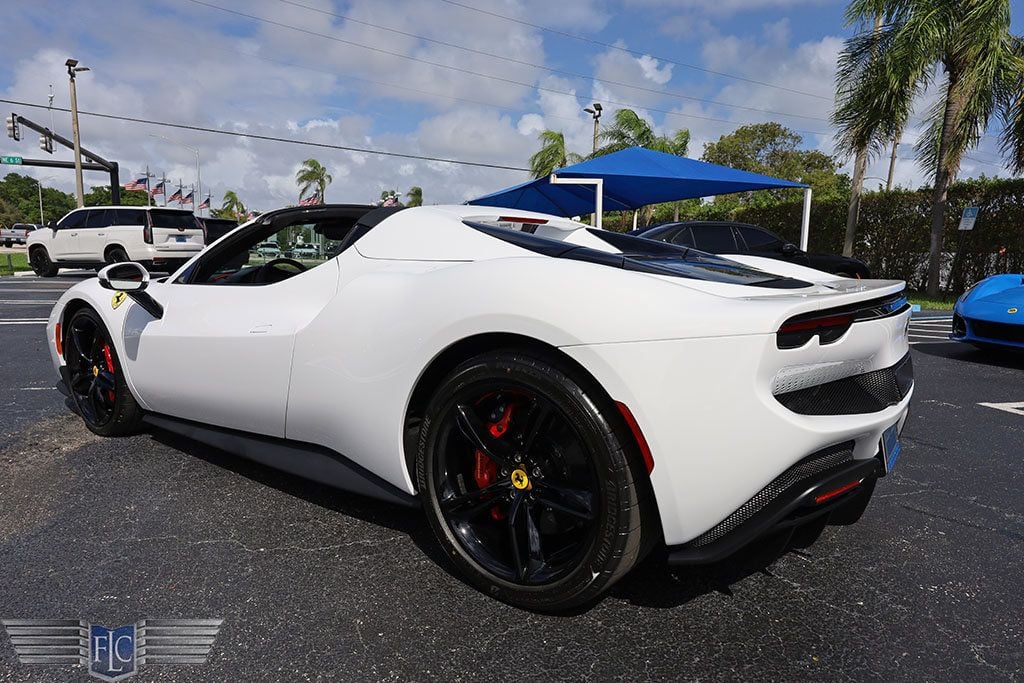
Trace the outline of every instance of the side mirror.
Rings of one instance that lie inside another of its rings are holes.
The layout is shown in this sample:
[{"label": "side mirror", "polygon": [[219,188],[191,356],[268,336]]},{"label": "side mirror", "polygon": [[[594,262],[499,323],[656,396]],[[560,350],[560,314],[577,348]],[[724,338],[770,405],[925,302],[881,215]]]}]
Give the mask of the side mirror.
[{"label": "side mirror", "polygon": [[47,222],[46,227],[54,231],[56,231],[56,221],[51,219],[51,220]]},{"label": "side mirror", "polygon": [[782,246],[782,252],[784,255],[791,256],[796,254],[800,251],[798,247],[791,243],[787,243]]},{"label": "side mirror", "polygon": [[133,262],[113,263],[99,271],[98,280],[101,287],[111,290],[127,292],[141,292],[147,288],[150,277],[148,271],[140,264]]}]

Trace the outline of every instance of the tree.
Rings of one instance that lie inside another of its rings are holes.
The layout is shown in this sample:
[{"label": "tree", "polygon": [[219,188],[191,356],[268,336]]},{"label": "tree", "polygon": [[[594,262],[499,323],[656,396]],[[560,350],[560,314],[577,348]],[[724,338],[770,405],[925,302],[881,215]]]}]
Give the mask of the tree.
[{"label": "tree", "polygon": [[[0,182],[0,223],[7,225],[17,222],[41,223],[39,211],[39,186],[35,178],[17,173],[8,173]],[[45,221],[58,220],[76,207],[74,196],[51,187],[44,187],[42,189]]]},{"label": "tree", "polygon": [[227,190],[224,195],[222,205],[218,217],[230,217],[240,222],[247,220],[248,215],[248,211],[236,192],[232,190]]},{"label": "tree", "polygon": [[[880,131],[909,118],[916,97],[933,84],[941,70],[940,98],[925,116],[928,127],[916,145],[917,158],[932,178],[930,247],[927,290],[932,297],[939,294],[942,251],[948,192],[965,154],[976,146],[995,115],[1002,120],[1001,149],[1015,173],[1024,170],[1024,104],[1020,96],[1024,82],[1024,42],[1010,33],[1010,0],[889,0],[884,3],[884,22],[879,31],[862,31],[848,40],[839,61],[838,80],[847,85],[835,116],[842,137],[863,141],[869,132]],[[855,15],[869,9],[867,0],[853,0],[847,13]]]},{"label": "tree", "polygon": [[327,169],[316,160],[311,158],[304,161],[296,174],[296,181],[300,189],[300,200],[309,195],[317,196],[322,204],[324,200],[326,187],[334,180],[331,175],[327,173]]},{"label": "tree", "polygon": [[[649,123],[631,109],[621,109],[616,111],[612,125],[600,133],[598,138],[605,143],[591,156],[601,156],[637,146],[652,150],[680,156],[687,156],[690,139],[689,129],[680,129],[671,136],[658,136]],[[648,225],[655,212],[655,206],[642,208],[642,224]],[[680,203],[672,202],[675,219],[678,219]]]},{"label": "tree", "polygon": [[417,186],[412,186],[406,195],[408,198],[407,207],[417,207],[423,205],[423,192],[421,187]]},{"label": "tree", "polygon": [[[841,120],[850,116],[841,104],[833,115],[833,123],[840,125],[840,133],[837,137],[837,147],[841,152],[854,153],[854,169],[847,215],[843,252],[844,256],[852,256],[853,252],[865,174],[870,156],[879,150],[881,139],[879,131],[873,128],[851,130],[842,128]],[[888,0],[854,0],[847,9],[846,24],[865,26],[869,20],[873,22],[872,39],[876,45],[880,31]],[[845,104],[851,91],[852,84],[844,80],[837,72],[836,89],[836,102]],[[905,125],[905,121],[886,121],[883,128],[890,128],[898,124],[900,129]],[[873,55],[877,55],[877,50],[873,48]],[[853,102],[849,102],[850,106],[857,107]]]},{"label": "tree", "polygon": [[[719,141],[706,144],[702,159],[707,162],[811,185],[818,199],[827,199],[845,195],[849,188],[848,177],[837,174],[837,163],[832,157],[819,151],[800,149],[803,140],[800,135],[776,122],[740,126],[733,133],[719,137]],[[765,206],[777,203],[786,190],[751,192],[715,197],[715,204],[737,208],[741,206]]]},{"label": "tree", "polygon": [[530,157],[529,161],[532,177],[537,178],[546,177],[558,169],[582,161],[583,157],[567,150],[563,132],[545,129],[539,136],[542,146],[540,150]]},{"label": "tree", "polygon": [[[110,205],[112,202],[111,190],[109,186],[92,186],[89,192],[84,195],[84,204],[87,206],[101,206]],[[131,191],[121,190],[121,204],[127,206],[147,206],[147,196],[146,191]]]},{"label": "tree", "polygon": [[616,111],[612,125],[599,134],[599,139],[605,142],[593,155],[598,156],[612,153],[635,146],[676,155],[683,156],[687,155],[690,138],[689,129],[680,129],[671,137],[657,135],[649,123],[631,109],[621,109]]}]

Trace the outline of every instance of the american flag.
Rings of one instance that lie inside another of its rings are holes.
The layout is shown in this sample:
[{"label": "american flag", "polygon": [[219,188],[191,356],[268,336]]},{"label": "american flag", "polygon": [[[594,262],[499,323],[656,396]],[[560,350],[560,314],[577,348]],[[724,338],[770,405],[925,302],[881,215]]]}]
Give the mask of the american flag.
[{"label": "american flag", "polygon": [[318,194],[314,194],[304,199],[300,199],[299,206],[307,206],[323,204]]},{"label": "american flag", "polygon": [[167,198],[168,202],[178,201],[180,203],[183,198],[181,189],[180,188]]},{"label": "american flag", "polygon": [[198,209],[210,209],[211,196],[209,194],[201,203],[198,207]]},{"label": "american flag", "polygon": [[190,192],[189,194],[183,197],[178,202],[183,205],[186,204],[192,204],[194,200],[193,199],[194,192]]},{"label": "american flag", "polygon": [[142,176],[135,180],[127,182],[124,186],[124,189],[128,191],[139,190],[148,190],[148,176]]},{"label": "american flag", "polygon": [[165,185],[164,181],[160,181],[160,182],[156,184],[153,188],[150,193],[151,196],[162,195],[165,193],[164,186]]}]

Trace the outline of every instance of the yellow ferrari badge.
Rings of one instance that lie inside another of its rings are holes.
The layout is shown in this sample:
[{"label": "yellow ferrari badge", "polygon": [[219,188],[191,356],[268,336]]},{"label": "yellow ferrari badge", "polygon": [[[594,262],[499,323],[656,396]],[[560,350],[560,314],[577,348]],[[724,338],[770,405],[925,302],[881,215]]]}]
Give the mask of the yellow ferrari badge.
[{"label": "yellow ferrari badge", "polygon": [[1007,310],[1008,315],[1009,314],[1015,314],[1019,311],[1017,307],[1012,307]]},{"label": "yellow ferrari badge", "polygon": [[515,470],[511,474],[511,482],[516,489],[521,490],[532,488],[528,477],[526,473],[523,469],[520,468]]},{"label": "yellow ferrari badge", "polygon": [[124,292],[117,292],[113,297],[111,303],[113,309],[117,309],[125,300],[127,298],[127,294]]}]

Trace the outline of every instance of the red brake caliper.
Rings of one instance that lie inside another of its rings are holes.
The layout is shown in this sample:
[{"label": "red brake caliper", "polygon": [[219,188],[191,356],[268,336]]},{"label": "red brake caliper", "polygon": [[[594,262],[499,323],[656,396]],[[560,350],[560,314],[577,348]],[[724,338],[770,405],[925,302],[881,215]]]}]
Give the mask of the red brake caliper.
[{"label": "red brake caliper", "polygon": [[[102,349],[107,370],[113,375],[115,371],[111,351],[109,345],[105,342]],[[107,391],[109,402],[114,403],[116,399],[114,390],[111,389]]]},{"label": "red brake caliper", "polygon": [[[473,476],[479,488],[483,488],[495,482],[498,476],[497,464],[478,448],[475,452],[475,464]],[[494,438],[500,438],[507,432],[513,409],[512,402],[505,405],[502,415],[498,420],[487,424],[487,429]],[[502,521],[506,515],[496,506],[489,511],[495,521]]]}]

